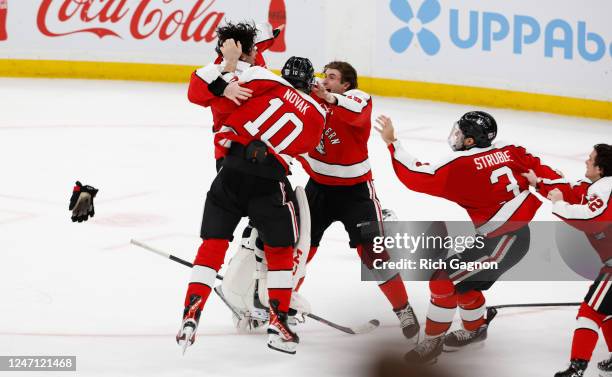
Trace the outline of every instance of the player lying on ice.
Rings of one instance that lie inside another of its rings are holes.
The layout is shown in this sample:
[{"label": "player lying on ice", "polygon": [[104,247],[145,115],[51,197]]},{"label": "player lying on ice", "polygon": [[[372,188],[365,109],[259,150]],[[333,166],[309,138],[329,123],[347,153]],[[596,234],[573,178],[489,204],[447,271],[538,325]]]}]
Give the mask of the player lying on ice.
[{"label": "player lying on ice", "polygon": [[[433,363],[444,349],[454,350],[483,341],[487,338],[488,323],[485,317],[485,299],[482,291],[488,290],[500,276],[521,260],[530,248],[530,230],[528,225],[542,202],[530,192],[528,180],[521,175],[531,169],[540,176],[552,179],[561,177],[552,169],[540,163],[540,159],[528,153],[523,147],[498,143],[492,144],[497,134],[497,123],[490,114],[480,111],[473,111],[465,114],[454,124],[448,141],[454,152],[453,156],[437,164],[423,163],[408,153],[397,139],[391,119],[382,115],[377,118],[377,129],[390,151],[395,172],[402,183],[411,190],[447,199],[458,204],[468,212],[478,234],[484,236],[484,247],[475,246],[447,259],[459,259],[464,262],[481,261],[497,262],[499,268],[495,270],[453,270],[447,262],[448,269],[436,271],[430,281],[431,300],[425,328],[425,339],[405,356],[410,363]],[[458,306],[463,328],[447,334]]]},{"label": "player lying on ice", "polygon": [[[554,377],[580,377],[584,375],[597,342],[599,329],[601,328],[609,351],[612,352],[612,292],[609,288],[612,283],[612,206],[611,202],[612,182],[612,145],[597,144],[586,161],[585,177],[591,182],[580,181],[572,185],[564,179],[555,180],[543,179],[532,171],[524,175],[529,181],[531,185],[536,187],[539,193],[551,200],[553,204],[552,212],[570,225],[584,232],[587,238],[600,257],[604,265],[595,281],[591,286],[579,309],[572,344],[569,366],[567,370],[556,373]],[[603,377],[612,376],[612,357],[598,363],[599,375]]]},{"label": "player lying on ice", "polygon": [[[264,245],[264,253],[268,264],[267,283],[270,311],[268,346],[281,352],[295,353],[299,338],[287,325],[287,316],[293,288],[294,247],[298,239],[297,201],[287,177],[290,162],[296,155],[305,153],[318,143],[325,119],[325,112],[308,94],[312,83],[314,71],[309,59],[292,57],[285,64],[282,79],[262,67],[249,67],[239,74],[235,73],[238,62],[255,56],[256,50],[228,38],[220,48],[227,63],[223,66],[212,64],[197,71],[198,75],[209,85],[218,85],[216,98],[211,106],[229,114],[216,136],[216,144],[224,148],[224,162],[207,195],[203,218],[201,235],[203,242],[197,253],[190,283],[186,295],[183,322],[176,341],[185,346],[193,343],[201,311],[210,293],[235,229],[242,217],[248,216],[258,231]],[[248,90],[249,98],[239,106],[222,94],[231,89]]]}]

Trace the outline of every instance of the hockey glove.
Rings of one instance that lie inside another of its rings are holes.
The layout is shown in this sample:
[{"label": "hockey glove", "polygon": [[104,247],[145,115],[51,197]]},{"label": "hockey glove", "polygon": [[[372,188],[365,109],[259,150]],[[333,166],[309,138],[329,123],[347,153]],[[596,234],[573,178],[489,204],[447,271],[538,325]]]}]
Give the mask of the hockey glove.
[{"label": "hockey glove", "polygon": [[81,182],[77,181],[70,199],[69,210],[71,210],[72,214],[71,218],[72,222],[80,222],[87,221],[89,217],[93,217],[95,213],[93,201],[98,191],[98,189],[88,185],[83,186]]}]

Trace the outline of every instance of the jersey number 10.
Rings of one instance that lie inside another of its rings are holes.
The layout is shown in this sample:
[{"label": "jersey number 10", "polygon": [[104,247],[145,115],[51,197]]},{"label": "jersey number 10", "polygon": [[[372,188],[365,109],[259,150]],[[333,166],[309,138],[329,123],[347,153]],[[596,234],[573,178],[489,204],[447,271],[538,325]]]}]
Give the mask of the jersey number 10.
[{"label": "jersey number 10", "polygon": [[[260,136],[260,140],[271,146],[277,153],[281,153],[285,149],[297,138],[303,129],[303,122],[294,113],[286,112],[275,122]],[[269,101],[270,106],[264,111],[253,121],[247,122],[244,127],[246,131],[253,136],[257,135],[262,127],[283,105],[283,101],[277,97]],[[294,126],[294,130],[275,146],[271,144],[269,140],[284,127],[289,123],[290,121]]]}]

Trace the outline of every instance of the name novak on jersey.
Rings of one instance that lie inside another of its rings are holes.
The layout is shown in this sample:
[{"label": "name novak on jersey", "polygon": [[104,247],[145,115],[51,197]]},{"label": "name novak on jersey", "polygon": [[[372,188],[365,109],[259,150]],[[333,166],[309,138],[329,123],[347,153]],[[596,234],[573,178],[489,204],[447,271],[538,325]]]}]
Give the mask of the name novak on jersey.
[{"label": "name novak on jersey", "polygon": [[309,109],[310,105],[305,102],[307,101],[294,91],[288,88],[283,97],[286,101],[295,106],[297,110],[301,112],[302,114],[306,115],[306,111]]}]

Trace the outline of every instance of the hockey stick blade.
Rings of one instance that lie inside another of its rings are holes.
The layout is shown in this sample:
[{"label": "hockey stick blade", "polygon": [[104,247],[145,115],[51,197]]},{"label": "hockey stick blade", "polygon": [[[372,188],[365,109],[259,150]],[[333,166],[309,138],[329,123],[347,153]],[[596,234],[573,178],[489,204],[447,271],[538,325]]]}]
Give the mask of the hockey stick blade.
[{"label": "hockey stick blade", "polygon": [[349,327],[340,325],[316,315],[311,313],[307,313],[306,316],[321,323],[336,329],[345,333],[354,335],[361,334],[365,334],[370,332],[374,330],[381,325],[377,319],[373,319],[362,325],[355,327]]}]

